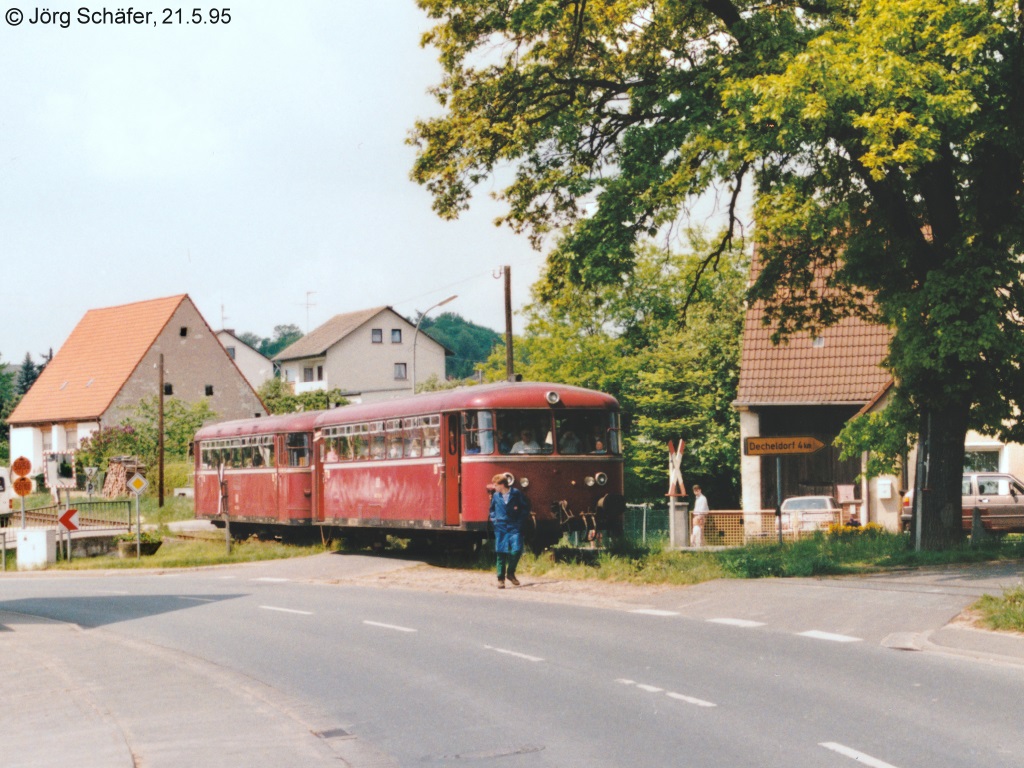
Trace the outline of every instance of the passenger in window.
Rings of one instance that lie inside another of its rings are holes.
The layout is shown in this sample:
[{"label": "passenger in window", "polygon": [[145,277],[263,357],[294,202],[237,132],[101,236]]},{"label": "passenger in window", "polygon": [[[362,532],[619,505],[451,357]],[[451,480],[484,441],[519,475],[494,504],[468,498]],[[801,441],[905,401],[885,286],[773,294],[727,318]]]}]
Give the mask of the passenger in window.
[{"label": "passenger in window", "polygon": [[499,451],[503,454],[508,454],[511,452],[514,441],[509,433],[501,430],[499,438]]},{"label": "passenger in window", "polygon": [[326,456],[326,462],[335,462],[339,461],[339,456],[337,450],[332,442],[329,446]]},{"label": "passenger in window", "polygon": [[531,430],[523,430],[520,434],[520,440],[513,445],[511,451],[512,454],[517,454],[538,453],[541,448],[534,438]]},{"label": "passenger in window", "polygon": [[602,439],[596,438],[594,444],[594,449],[591,453],[598,454],[605,454],[607,451],[604,443]]},{"label": "passenger in window", "polygon": [[422,444],[420,438],[414,438],[410,443],[407,455],[410,457],[420,457],[422,454]]},{"label": "passenger in window", "polygon": [[565,454],[577,454],[581,452],[582,448],[582,443],[576,434],[571,430],[567,430],[561,433],[559,443],[559,452]]}]

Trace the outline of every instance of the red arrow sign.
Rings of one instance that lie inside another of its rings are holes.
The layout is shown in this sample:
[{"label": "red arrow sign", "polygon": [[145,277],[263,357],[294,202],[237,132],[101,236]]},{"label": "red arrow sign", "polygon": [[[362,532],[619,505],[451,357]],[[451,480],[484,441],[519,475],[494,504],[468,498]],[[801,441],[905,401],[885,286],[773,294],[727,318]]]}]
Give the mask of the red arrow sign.
[{"label": "red arrow sign", "polygon": [[74,531],[79,529],[78,520],[78,509],[70,508],[59,518],[59,522],[67,531]]}]

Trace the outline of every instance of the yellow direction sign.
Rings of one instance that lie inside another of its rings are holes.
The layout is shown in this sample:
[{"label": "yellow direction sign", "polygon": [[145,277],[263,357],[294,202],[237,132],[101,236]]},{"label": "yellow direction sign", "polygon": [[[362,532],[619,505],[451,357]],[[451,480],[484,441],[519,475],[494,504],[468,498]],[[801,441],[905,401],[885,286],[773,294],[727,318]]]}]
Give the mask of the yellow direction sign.
[{"label": "yellow direction sign", "polygon": [[137,495],[141,495],[148,486],[148,482],[144,477],[137,473],[135,473],[127,482],[128,488]]},{"label": "yellow direction sign", "polygon": [[746,437],[744,447],[744,454],[751,456],[780,455],[809,454],[813,453],[825,447],[824,443],[816,438],[808,436],[776,436],[772,437]]}]

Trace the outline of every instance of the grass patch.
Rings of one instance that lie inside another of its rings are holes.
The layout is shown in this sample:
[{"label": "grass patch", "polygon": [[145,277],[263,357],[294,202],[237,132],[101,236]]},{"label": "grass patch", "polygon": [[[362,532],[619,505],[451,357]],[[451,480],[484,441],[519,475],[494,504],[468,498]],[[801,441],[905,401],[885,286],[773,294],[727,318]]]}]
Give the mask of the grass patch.
[{"label": "grass patch", "polygon": [[979,623],[990,629],[1024,633],[1024,585],[1003,591],[1002,597],[985,595],[971,607],[979,614]]},{"label": "grass patch", "polygon": [[329,551],[323,545],[307,546],[294,546],[272,541],[266,542],[251,540],[233,543],[230,556],[223,541],[180,541],[165,539],[163,545],[155,554],[139,558],[131,557],[122,559],[116,555],[74,559],[69,563],[61,559],[53,568],[64,570],[157,568],[185,568],[249,562],[307,556]]}]

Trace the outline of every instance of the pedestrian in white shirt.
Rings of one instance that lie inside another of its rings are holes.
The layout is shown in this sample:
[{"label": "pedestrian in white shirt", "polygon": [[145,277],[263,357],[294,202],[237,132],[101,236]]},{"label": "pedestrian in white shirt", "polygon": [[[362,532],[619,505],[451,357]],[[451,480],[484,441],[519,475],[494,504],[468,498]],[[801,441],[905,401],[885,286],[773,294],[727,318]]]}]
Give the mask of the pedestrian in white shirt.
[{"label": "pedestrian in white shirt", "polygon": [[703,544],[702,538],[705,515],[710,511],[708,502],[706,498],[703,494],[699,485],[692,486],[695,497],[693,512],[693,521],[691,535],[691,546],[700,548]]}]

